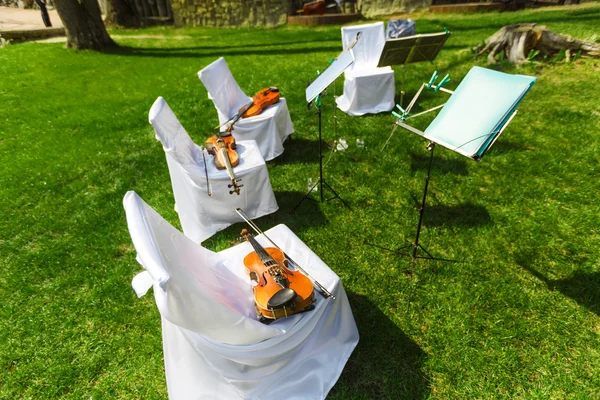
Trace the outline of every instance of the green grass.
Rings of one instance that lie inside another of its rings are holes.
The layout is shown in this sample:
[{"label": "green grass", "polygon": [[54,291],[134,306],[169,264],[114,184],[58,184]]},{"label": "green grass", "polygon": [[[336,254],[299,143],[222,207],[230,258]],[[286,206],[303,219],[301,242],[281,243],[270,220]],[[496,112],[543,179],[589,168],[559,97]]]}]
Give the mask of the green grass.
[{"label": "green grass", "polygon": [[[296,132],[282,156],[267,164],[281,211],[257,221],[263,229],[285,222],[343,279],[362,338],[330,395],[331,399],[600,398],[600,298],[599,231],[600,61],[587,58],[575,62],[495,67],[507,72],[537,75],[539,79],[521,105],[519,114],[480,164],[439,147],[436,151],[421,243],[435,255],[462,260],[458,263],[421,262],[412,268],[408,259],[364,245],[365,241],[393,248],[413,240],[427,162],[426,142],[414,135],[397,131],[385,152],[378,151],[391,130],[394,118],[387,114],[357,118],[338,113],[337,137],[346,137],[350,148],[333,154],[325,172],[328,181],[353,208],[349,212],[338,201],[302,204],[300,212],[288,212],[304,195],[308,178],[318,175],[316,118],[303,102],[305,85],[340,51],[339,26],[305,28],[288,26],[275,29],[144,29],[126,34],[166,35],[165,39],[117,39],[128,48],[114,54],[69,51],[60,44],[19,44],[0,49],[0,165],[0,399],[166,398],[159,317],[151,294],[137,300],[129,282],[140,269],[129,237],[121,201],[127,190],[134,190],[171,223],[178,226],[164,154],[147,121],[147,113],[156,96],[163,95],[194,140],[201,144],[217,121],[215,110],[195,72],[222,55],[247,94],[269,85],[278,86],[288,101]],[[417,21],[418,32],[431,32],[446,27],[454,33],[434,65],[418,64],[406,67],[409,97],[437,69],[441,76],[450,72],[453,89],[473,65],[484,65],[485,58],[473,59],[470,49],[507,23],[538,22],[557,32],[584,38],[600,33],[600,4],[579,7],[551,8],[510,13],[461,15],[423,14]],[[231,245],[242,227],[241,223],[219,233],[205,244],[217,251]],[[324,141],[334,143],[332,96],[324,97]],[[425,96],[422,107],[441,100]],[[396,68],[397,94],[400,90],[400,69]],[[365,140],[364,150],[354,144],[358,138]],[[431,118],[424,117],[418,123],[424,128]]]}]

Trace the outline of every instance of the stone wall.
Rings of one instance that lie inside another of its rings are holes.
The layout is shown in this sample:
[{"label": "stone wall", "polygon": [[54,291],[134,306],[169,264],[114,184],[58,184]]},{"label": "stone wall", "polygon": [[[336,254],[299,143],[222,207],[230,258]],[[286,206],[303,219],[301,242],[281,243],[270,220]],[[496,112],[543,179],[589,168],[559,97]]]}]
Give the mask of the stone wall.
[{"label": "stone wall", "polygon": [[[293,12],[293,0],[171,0],[175,25],[225,27],[242,26],[260,26],[273,27],[286,23],[288,12]],[[397,13],[410,12],[416,9],[430,6],[433,0],[356,0],[356,11],[360,12],[365,17],[369,18]],[[342,7],[342,11],[346,12],[351,0],[346,0]]]},{"label": "stone wall", "polygon": [[357,0],[357,7],[364,17],[369,18],[397,13],[411,12],[417,9],[431,6],[432,2],[431,0]]},{"label": "stone wall", "polygon": [[175,0],[171,0],[175,25],[225,27],[240,26],[261,26],[272,27],[286,23],[290,0]]}]

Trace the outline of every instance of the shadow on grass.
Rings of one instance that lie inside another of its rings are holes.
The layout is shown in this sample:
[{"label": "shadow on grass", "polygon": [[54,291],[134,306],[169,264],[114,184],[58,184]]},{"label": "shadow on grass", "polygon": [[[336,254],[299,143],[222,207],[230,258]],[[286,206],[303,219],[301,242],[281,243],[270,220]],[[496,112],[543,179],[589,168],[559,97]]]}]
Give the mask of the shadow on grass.
[{"label": "shadow on grass", "polygon": [[434,227],[448,226],[450,225],[466,227],[475,227],[485,225],[491,222],[491,218],[489,213],[486,208],[478,205],[470,204],[463,204],[454,206],[438,205],[428,206],[425,211],[424,222],[425,226]]},{"label": "shadow on grass", "polygon": [[549,290],[558,290],[564,295],[569,297],[596,314],[600,317],[600,272],[588,273],[576,272],[570,277],[565,279],[553,280],[550,279],[542,273],[530,266],[531,258],[521,257],[517,259],[517,263],[534,276],[544,282]]},{"label": "shadow on grass", "polygon": [[[540,25],[553,22],[565,22],[566,18],[571,22],[597,21],[600,16],[600,14],[597,9],[590,8],[592,9],[574,10],[568,12],[559,13],[555,11],[553,12],[558,15],[548,16],[540,15],[532,16],[531,19],[536,18],[536,22]],[[452,32],[464,32],[476,30],[494,29],[495,28],[499,29],[505,25],[512,23],[502,19],[498,19],[498,23],[474,25],[471,21],[466,22],[462,20],[459,20],[455,23],[448,21],[444,21],[437,19],[432,19],[427,22],[445,27]],[[525,23],[529,21],[521,21]]]},{"label": "shadow on grass", "polygon": [[[304,162],[308,163],[313,162],[318,163],[319,145],[317,140],[311,140],[302,138],[298,138],[295,133],[291,139],[288,138],[284,143],[285,152],[273,160],[269,162],[275,165],[283,165]],[[328,148],[327,144],[323,141],[321,142],[324,153]]]},{"label": "shadow on grass", "polygon": [[246,48],[246,46],[236,50],[232,49],[210,48],[206,48],[202,46],[179,48],[149,48],[122,46],[114,48],[110,48],[103,52],[104,54],[124,56],[153,57],[163,58],[167,57],[188,58],[211,57],[217,58],[229,56],[250,55],[282,55],[303,54],[319,52],[327,52],[334,53],[340,51],[340,46],[303,47],[284,49],[276,49],[268,48],[275,45],[263,45],[264,49],[254,48]]},{"label": "shadow on grass", "polygon": [[[465,161],[460,159],[445,159],[434,156],[432,167],[432,178],[437,173],[445,174],[468,175],[467,165]],[[427,171],[429,164],[430,158],[429,154],[425,155],[418,155],[411,152],[411,171]]]},{"label": "shadow on grass", "polygon": [[421,369],[428,355],[401,330],[365,296],[347,292],[360,335],[359,343],[348,361],[339,381],[329,394],[327,399],[423,399],[430,396],[430,383],[428,378]]},{"label": "shadow on grass", "polygon": [[[253,220],[260,229],[265,231],[279,224],[284,224],[297,234],[307,229],[327,224],[328,220],[318,206],[311,205],[312,201],[306,200],[300,208],[294,213],[289,213],[302,199],[306,193],[290,191],[275,192],[276,199],[279,206],[279,210],[271,214]],[[210,249],[216,249],[217,243],[224,237],[232,243],[238,240],[242,228],[248,229],[246,222],[240,222],[229,227],[203,242],[203,246]]]},{"label": "shadow on grass", "polygon": [[510,153],[518,151],[524,151],[525,149],[523,146],[513,143],[506,141],[497,141],[491,148],[488,153],[495,154],[503,154]]},{"label": "shadow on grass", "polygon": [[[185,51],[202,50],[215,50],[221,52],[225,50],[236,49],[242,49],[262,47],[263,48],[278,46],[305,45],[308,43],[335,43],[336,39],[324,39],[318,40],[312,39],[310,40],[283,42],[260,43],[250,44],[241,44],[226,46],[228,45],[203,45],[182,47],[166,48],[162,47],[150,48],[140,48],[128,46],[121,46],[120,49],[138,50],[142,50],[146,52],[151,52],[155,51],[159,52],[167,50]],[[117,48],[112,51],[119,52],[119,48]],[[167,35],[164,39],[170,39]],[[129,40],[134,37],[128,37]],[[341,48],[341,42],[339,47]]]}]

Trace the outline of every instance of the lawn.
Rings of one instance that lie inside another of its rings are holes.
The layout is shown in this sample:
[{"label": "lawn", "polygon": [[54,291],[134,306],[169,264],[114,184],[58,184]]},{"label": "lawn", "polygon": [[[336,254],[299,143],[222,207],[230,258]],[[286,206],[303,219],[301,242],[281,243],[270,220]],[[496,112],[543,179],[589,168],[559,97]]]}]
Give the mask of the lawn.
[{"label": "lawn", "polygon": [[[0,278],[0,399],[161,399],[167,397],[163,371],[160,318],[151,294],[137,300],[129,282],[141,268],[136,262],[121,202],[126,191],[133,190],[179,229],[164,153],[146,117],[156,96],[163,96],[197,144],[204,142],[217,122],[216,111],[195,73],[222,55],[247,94],[274,84],[287,99],[296,132],[283,155],[267,164],[280,211],[257,221],[263,230],[284,222],[340,276],[347,291],[361,339],[329,399],[600,398],[600,202],[599,198],[600,156],[600,60],[586,58],[571,63],[550,61],[517,67],[503,64],[494,67],[506,72],[534,75],[540,78],[520,106],[518,115],[480,164],[441,148],[436,150],[421,242],[434,255],[456,259],[461,263],[420,262],[412,266],[409,260],[364,244],[368,242],[395,248],[413,240],[428,159],[425,140],[398,130],[384,152],[379,151],[395,120],[388,114],[352,118],[338,112],[337,132],[333,128],[332,92],[323,99],[324,141],[329,145],[342,136],[350,144],[346,152],[327,152],[326,179],[353,209],[348,210],[339,202],[304,202],[298,212],[288,213],[307,190],[307,180],[318,176],[317,119],[304,102],[305,85],[340,52],[340,26],[308,27],[285,26],[274,29],[151,28],[133,31],[112,31],[123,50],[108,54],[65,50],[61,44],[24,43],[0,48]],[[441,76],[449,72],[453,90],[473,65],[485,66],[485,57],[475,59],[469,50],[507,23],[538,22],[557,32],[585,38],[600,34],[600,3],[590,3],[582,6],[472,15],[418,14],[417,33],[434,32],[446,27],[454,33],[435,63],[407,65],[406,89],[411,96],[436,68]],[[238,224],[212,237],[204,246],[217,251],[233,244],[243,226]],[[425,97],[422,107],[440,102],[442,94]],[[423,129],[432,118],[424,117],[416,122]],[[397,94],[400,90],[400,68],[396,68]]]}]

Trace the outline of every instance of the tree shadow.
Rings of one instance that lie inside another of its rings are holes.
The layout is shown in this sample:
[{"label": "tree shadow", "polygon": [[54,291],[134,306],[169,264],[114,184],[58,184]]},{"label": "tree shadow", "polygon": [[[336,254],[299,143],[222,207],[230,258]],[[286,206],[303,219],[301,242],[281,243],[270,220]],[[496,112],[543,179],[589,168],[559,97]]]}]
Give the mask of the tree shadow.
[{"label": "tree shadow", "polygon": [[439,205],[428,206],[425,211],[424,224],[429,227],[439,227],[452,225],[466,227],[474,227],[486,225],[491,222],[491,218],[486,208],[482,206],[471,204],[462,204],[453,206]]},{"label": "tree shadow", "polygon": [[328,399],[350,399],[354,398],[373,399],[423,399],[429,397],[431,391],[429,379],[422,370],[427,354],[411,339],[403,332],[365,296],[349,292],[347,294],[360,335],[359,343],[348,361],[338,382],[328,395]]},{"label": "tree shadow", "polygon": [[[141,50],[145,52],[175,51],[211,50],[216,50],[220,52],[227,49],[243,49],[260,47],[264,48],[280,46],[305,45],[309,42],[311,43],[315,43],[338,42],[334,39],[324,39],[318,40],[312,39],[310,40],[283,42],[260,43],[250,44],[226,45],[204,45],[169,48],[158,47],[154,48],[147,48],[127,46],[121,46],[112,50],[115,52],[125,51],[123,52]],[[133,37],[128,37],[127,39],[136,39]],[[165,35],[165,39],[169,39],[169,37]],[[339,47],[341,48],[341,43]]]},{"label": "tree shadow", "polygon": [[525,252],[516,256],[516,263],[543,282],[544,282],[549,290],[557,290],[566,296],[572,299],[600,317],[600,272],[596,272],[588,273],[577,271],[568,278],[553,280],[531,266],[535,257],[531,252]]},{"label": "tree shadow", "polygon": [[168,57],[187,58],[211,57],[215,58],[231,56],[248,55],[281,55],[304,54],[318,52],[322,52],[335,53],[340,51],[340,46],[302,47],[283,49],[276,49],[268,48],[276,45],[265,45],[262,49],[256,48],[249,48],[245,46],[241,48],[224,50],[219,48],[206,48],[202,46],[181,48],[149,48],[122,46],[115,48],[110,48],[103,51],[104,54],[124,56],[151,57],[164,58]]},{"label": "tree shadow", "polygon": [[[458,175],[468,175],[467,165],[465,161],[460,159],[447,159],[434,156],[432,167],[432,174],[448,174],[450,173]],[[430,160],[430,156],[424,156],[411,153],[411,172],[420,171],[427,171]]]},{"label": "tree shadow", "polygon": [[[590,8],[592,9],[571,10],[563,15],[548,16],[538,15],[536,21],[538,25],[541,25],[553,22],[565,22],[566,17],[571,22],[598,21],[600,14],[596,9]],[[498,19],[498,22],[481,24],[473,24],[472,21],[457,21],[459,22],[444,21],[437,19],[432,19],[427,22],[433,24],[437,24],[440,26],[445,26],[450,32],[463,32],[489,29],[500,28],[511,23]]]}]

